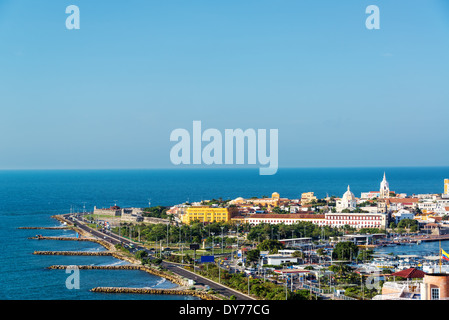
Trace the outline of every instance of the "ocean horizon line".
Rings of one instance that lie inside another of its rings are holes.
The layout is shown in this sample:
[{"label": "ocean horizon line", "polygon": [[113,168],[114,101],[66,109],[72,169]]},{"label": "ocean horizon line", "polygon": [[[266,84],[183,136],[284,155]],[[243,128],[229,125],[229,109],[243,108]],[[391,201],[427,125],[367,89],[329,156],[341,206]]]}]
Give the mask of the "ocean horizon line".
[{"label": "ocean horizon line", "polygon": [[[260,167],[248,166],[215,166],[193,165],[188,166],[176,167],[148,167],[136,168],[126,167],[104,168],[0,168],[0,172],[25,171],[149,171],[162,170],[167,171],[171,170],[175,171],[194,170],[258,170]],[[391,169],[411,169],[415,168],[419,169],[430,168],[449,168],[449,166],[437,165],[433,166],[429,165],[417,166],[419,165],[409,166],[395,166],[389,165],[391,166],[311,166],[297,167],[291,166],[279,167],[278,170],[295,169],[380,169],[384,170]]]}]

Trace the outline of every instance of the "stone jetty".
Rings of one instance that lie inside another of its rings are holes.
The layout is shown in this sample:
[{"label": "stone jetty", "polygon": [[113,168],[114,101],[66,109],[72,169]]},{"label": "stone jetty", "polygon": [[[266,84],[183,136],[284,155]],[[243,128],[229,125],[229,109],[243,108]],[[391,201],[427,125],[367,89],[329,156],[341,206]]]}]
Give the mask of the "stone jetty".
[{"label": "stone jetty", "polygon": [[18,229],[39,229],[54,230],[69,229],[69,227],[65,226],[60,226],[56,227],[18,227]]},{"label": "stone jetty", "polygon": [[66,269],[69,267],[75,267],[81,270],[96,270],[94,269],[103,270],[142,270],[142,266],[130,265],[118,265],[120,266],[114,265],[84,265],[78,265],[74,266],[64,265],[53,265],[48,267],[48,269]]},{"label": "stone jetty", "polygon": [[34,251],[33,254],[36,255],[57,255],[76,256],[111,256],[115,255],[111,252],[107,251]]},{"label": "stone jetty", "polygon": [[189,295],[198,297],[203,300],[221,300],[216,297],[208,293],[194,290],[184,289],[164,289],[142,288],[138,288],[116,287],[96,287],[90,290],[91,292],[104,293],[117,293],[140,294],[152,294],[161,295],[165,294],[174,295]]},{"label": "stone jetty", "polygon": [[111,245],[107,242],[103,240],[95,238],[87,237],[78,238],[74,237],[64,237],[44,236],[39,235],[35,237],[30,237],[27,239],[47,240],[53,240],[72,241],[86,241],[98,243],[107,249],[111,249]]},{"label": "stone jetty", "polygon": [[[76,267],[81,270],[137,270],[141,271],[160,277],[164,278],[173,283],[177,284],[181,286],[185,286],[187,282],[186,280],[178,276],[172,275],[158,270],[154,268],[148,266],[142,265],[129,264],[129,265],[110,266],[86,265],[79,265],[74,267]],[[61,265],[53,265],[48,267],[48,269],[65,269],[69,267],[73,267],[74,266]],[[117,257],[115,253],[111,253],[111,256],[118,258],[123,258],[118,256]]]}]

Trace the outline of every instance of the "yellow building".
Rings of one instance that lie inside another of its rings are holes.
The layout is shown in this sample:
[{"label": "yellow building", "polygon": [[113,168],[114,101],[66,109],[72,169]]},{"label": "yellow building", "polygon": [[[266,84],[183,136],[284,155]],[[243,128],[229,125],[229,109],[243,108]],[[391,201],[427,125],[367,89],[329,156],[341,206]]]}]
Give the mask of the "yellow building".
[{"label": "yellow building", "polygon": [[316,202],[317,198],[318,197],[314,196],[314,192],[308,192],[306,193],[302,193],[301,198],[301,205],[309,204],[310,203],[315,200]]},{"label": "yellow building", "polygon": [[230,202],[230,204],[240,205],[249,204],[254,205],[252,206],[271,207],[275,207],[280,205],[281,199],[279,193],[275,192],[273,192],[271,198],[255,198],[245,199],[241,197],[235,199]]},{"label": "yellow building", "polygon": [[449,179],[445,179],[444,182],[444,194],[449,195]]},{"label": "yellow building", "polygon": [[193,206],[186,209],[185,212],[181,217],[181,221],[185,224],[189,224],[193,221],[197,220],[201,222],[223,222],[221,221],[228,222],[230,219],[230,211],[228,208],[224,208],[204,206]]}]

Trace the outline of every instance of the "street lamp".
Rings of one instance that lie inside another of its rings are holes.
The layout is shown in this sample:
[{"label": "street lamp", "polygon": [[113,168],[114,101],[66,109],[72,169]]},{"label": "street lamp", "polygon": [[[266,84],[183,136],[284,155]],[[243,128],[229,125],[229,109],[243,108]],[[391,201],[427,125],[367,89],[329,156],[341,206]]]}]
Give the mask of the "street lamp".
[{"label": "street lamp", "polygon": [[222,235],[222,255],[223,253],[223,231],[224,227],[222,226],[221,225]]},{"label": "street lamp", "polygon": [[167,244],[167,248],[168,247],[169,241],[169,223],[167,223],[167,242],[166,240]]},{"label": "street lamp", "polygon": [[214,255],[214,238],[215,232],[212,232],[212,255]]}]

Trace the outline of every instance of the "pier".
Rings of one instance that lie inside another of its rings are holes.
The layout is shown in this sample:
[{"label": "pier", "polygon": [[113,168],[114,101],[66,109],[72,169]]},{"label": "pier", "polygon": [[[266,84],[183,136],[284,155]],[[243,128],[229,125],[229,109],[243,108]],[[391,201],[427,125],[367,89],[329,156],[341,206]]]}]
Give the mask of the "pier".
[{"label": "pier", "polygon": [[203,300],[221,300],[214,296],[204,292],[194,290],[184,289],[163,289],[141,288],[117,287],[96,287],[90,290],[91,292],[102,293],[120,293],[137,294],[170,295],[189,295],[198,297]]},{"label": "pier", "polygon": [[111,245],[107,242],[103,240],[95,238],[91,238],[83,237],[79,238],[75,237],[53,237],[37,235],[36,237],[30,237],[27,239],[47,240],[53,240],[72,241],[87,241],[94,242],[101,245],[106,249],[110,249]]},{"label": "pier", "polygon": [[143,267],[134,265],[123,265],[117,266],[109,265],[111,266],[85,265],[73,265],[75,266],[69,265],[53,265],[48,267],[48,269],[66,269],[70,267],[75,267],[81,270],[96,270],[94,269],[101,270],[139,270],[146,271],[142,269],[144,268]]},{"label": "pier", "polygon": [[[148,266],[140,265],[131,264],[127,265],[121,265],[117,266],[109,265],[104,266],[92,265],[53,265],[46,268],[55,270],[58,269],[66,269],[70,267],[75,267],[81,270],[137,270],[145,272],[159,277],[164,278],[173,283],[177,284],[181,286],[185,286],[187,282],[186,280],[179,276],[171,275]],[[111,254],[110,255],[118,259],[122,258],[114,253],[106,252]],[[48,254],[50,255],[55,253],[55,251],[49,251],[51,252],[39,253],[38,254]],[[71,256],[73,252],[68,252]],[[56,252],[57,255],[61,252]]]},{"label": "pier", "polygon": [[29,229],[36,230],[34,229],[49,230],[54,230],[69,229],[69,227],[65,226],[60,226],[58,227],[18,227],[18,229]]},{"label": "pier", "polygon": [[33,254],[36,255],[56,255],[77,256],[113,256],[115,255],[111,252],[107,251],[101,251],[97,252],[93,251],[34,251]]}]

